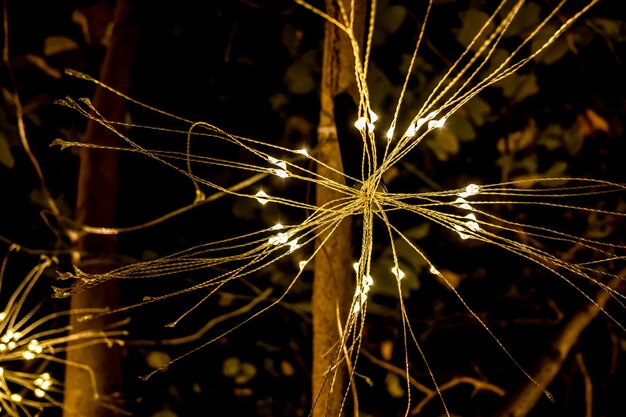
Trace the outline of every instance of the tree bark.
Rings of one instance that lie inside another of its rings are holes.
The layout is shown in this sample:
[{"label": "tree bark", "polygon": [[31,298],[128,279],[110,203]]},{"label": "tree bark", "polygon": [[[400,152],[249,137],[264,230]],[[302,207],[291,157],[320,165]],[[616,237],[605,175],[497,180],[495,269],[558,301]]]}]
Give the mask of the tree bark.
[{"label": "tree bark", "polygon": [[[347,218],[338,227],[327,241],[315,260],[315,270],[312,299],[313,333],[313,368],[312,379],[313,417],[340,416],[343,399],[346,392],[347,375],[344,368],[337,373],[337,377],[333,379],[330,372],[332,360],[340,338],[339,321],[343,326],[354,290],[354,280],[352,266],[353,260],[351,238],[351,222]],[[321,107],[316,154],[318,159],[328,165],[342,172],[343,168],[334,115],[334,98],[341,93],[350,93],[357,103],[358,99],[354,70],[354,57],[348,37],[335,26],[326,22],[321,88]],[[355,1],[355,34],[359,40],[364,32],[366,6],[364,0]],[[316,186],[316,203],[318,207],[345,196],[322,186]],[[320,175],[342,183],[343,177],[319,164],[317,171]],[[332,0],[326,0],[326,12],[341,22],[337,8]],[[323,235],[318,238],[318,245],[328,236]]]},{"label": "tree bark", "polygon": [[[122,349],[101,344],[91,347],[69,351],[67,357],[68,361],[86,366],[92,369],[95,375],[96,387],[92,384],[89,374],[79,367],[71,366],[66,367],[65,382],[64,416],[108,417],[117,414],[115,407],[110,407],[112,398],[121,392],[122,376],[121,365]],[[78,224],[106,227],[113,227],[117,203],[118,177],[118,158],[115,152],[92,150],[81,148],[77,196],[76,219]],[[100,80],[123,93],[129,90],[132,57],[138,34],[130,18],[130,7],[127,0],[117,0],[114,16],[114,29],[106,55],[101,67]],[[104,273],[116,266],[116,241],[112,236],[84,235],[75,242],[74,264],[88,273]],[[71,309],[92,308],[115,308],[119,303],[118,287],[114,280],[96,288],[75,294],[71,299]],[[123,99],[102,88],[97,88],[92,103],[104,117],[110,120],[124,120],[125,106]],[[84,141],[101,145],[115,146],[119,145],[117,136],[97,123],[89,121]],[[71,321],[72,331],[104,329],[113,318],[109,317],[80,322],[74,316]]]}]

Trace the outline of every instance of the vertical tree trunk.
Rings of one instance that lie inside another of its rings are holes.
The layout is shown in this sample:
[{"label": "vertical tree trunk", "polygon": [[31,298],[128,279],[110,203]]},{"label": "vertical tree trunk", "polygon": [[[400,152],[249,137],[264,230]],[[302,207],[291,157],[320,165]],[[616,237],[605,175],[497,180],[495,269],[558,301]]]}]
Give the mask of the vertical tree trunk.
[{"label": "vertical tree trunk", "polygon": [[[354,290],[354,280],[352,267],[353,259],[351,241],[351,222],[347,218],[339,226],[315,259],[315,271],[312,300],[313,330],[313,363],[312,390],[314,405],[312,417],[332,416],[337,417],[341,415],[341,406],[346,390],[347,376],[345,370],[339,371],[334,382],[329,372],[332,359],[340,336],[338,314],[341,321],[345,320]],[[350,93],[357,102],[357,92],[354,71],[354,57],[348,37],[333,25],[326,22],[322,72],[320,119],[318,133],[317,158],[323,162],[339,171],[343,170],[334,115],[334,98],[341,93]],[[341,193],[319,186],[316,189],[316,205],[320,206],[342,197]],[[366,8],[364,0],[355,1],[355,34],[363,34]],[[317,172],[321,175],[339,182],[343,180],[340,175],[322,166],[317,166]],[[332,0],[326,0],[326,12],[341,21],[337,8]],[[320,235],[318,244],[326,237]]]},{"label": "vertical tree trunk", "polygon": [[[70,366],[66,368],[64,409],[66,416],[106,417],[116,413],[113,409],[107,406],[108,398],[97,398],[97,394],[111,395],[121,392],[121,348],[110,348],[104,344],[68,352],[67,360],[87,366],[93,370],[97,384],[95,393],[89,374],[82,369]],[[117,200],[118,176],[118,158],[115,152],[81,149],[76,214],[77,223],[103,227],[113,227]],[[113,34],[100,72],[100,80],[124,93],[129,88],[132,56],[138,34],[129,17],[129,5],[127,0],[118,0],[115,9]],[[75,244],[75,264],[88,273],[104,273],[116,265],[116,240],[109,236],[87,235],[80,238]],[[117,307],[119,295],[116,281],[112,281],[96,288],[72,296],[71,307],[75,309],[90,307]],[[98,87],[93,100],[94,105],[105,118],[113,120],[124,120],[125,104],[122,98]],[[90,120],[85,137],[86,142],[112,146],[118,145],[118,137],[100,125]],[[95,319],[81,324],[74,316],[71,323],[74,331],[103,328],[108,322],[104,319]]]}]

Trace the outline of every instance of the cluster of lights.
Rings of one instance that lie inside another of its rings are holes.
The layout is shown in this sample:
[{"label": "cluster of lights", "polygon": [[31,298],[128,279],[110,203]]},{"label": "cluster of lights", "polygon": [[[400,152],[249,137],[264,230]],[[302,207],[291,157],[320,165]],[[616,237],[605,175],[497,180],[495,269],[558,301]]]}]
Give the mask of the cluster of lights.
[{"label": "cluster of lights", "polygon": [[15,332],[10,329],[0,338],[0,352],[4,352],[8,350],[13,350],[17,345],[17,341],[21,338],[22,334],[19,332]]},{"label": "cluster of lights", "polygon": [[290,174],[287,170],[287,166],[285,161],[274,158],[270,156],[268,156],[268,161],[273,164],[279,167],[280,168],[274,169],[271,171],[276,175],[281,178],[287,178],[291,175]]},{"label": "cluster of lights", "polygon": [[[270,237],[268,240],[269,245],[278,246],[286,245],[290,247],[289,251],[290,253],[300,248],[301,245],[298,243],[298,239],[296,238],[289,240],[290,236],[288,232],[280,232],[275,235]],[[278,223],[270,229],[272,230],[279,230],[284,229],[284,225]]]},{"label": "cluster of lights", "polygon": [[37,354],[38,354],[42,353],[43,349],[39,342],[35,339],[33,339],[29,342],[28,346],[28,350],[24,351],[22,355],[26,360],[31,360],[35,358]]},{"label": "cluster of lights", "polygon": [[372,132],[375,127],[375,123],[378,119],[378,115],[370,109],[368,113],[369,113],[369,120],[364,116],[357,119],[354,125],[359,131],[364,132],[367,127],[368,131]]},{"label": "cluster of lights", "polygon": [[[30,388],[31,390],[37,398],[44,398],[49,390],[53,384],[53,380],[51,376],[48,372],[45,372],[30,381],[24,381],[22,385],[29,386],[32,382],[32,386],[37,388]],[[22,395],[18,393],[14,393],[6,392],[7,388],[1,381],[0,385],[6,393],[8,399],[15,403],[20,403],[25,400]],[[4,380],[5,372],[9,372],[2,367],[0,367],[0,379]],[[0,407],[0,413],[2,410]]]},{"label": "cluster of lights", "polygon": [[[467,220],[463,225],[454,225],[454,228],[462,239],[465,240],[473,236],[467,233],[468,231],[477,232],[481,229],[476,217],[474,213],[470,213],[464,216]],[[458,194],[459,197],[455,200],[459,207],[469,211],[473,211],[472,207],[465,198],[478,194],[480,191],[480,187],[475,184],[469,184],[464,191]]]},{"label": "cluster of lights", "polygon": [[[353,313],[358,313],[367,300],[368,294],[370,289],[374,282],[372,276],[368,274],[362,277],[360,284],[356,288],[354,297],[356,301],[353,308]],[[353,265],[354,270],[358,275],[359,271],[359,263],[356,261]]]},{"label": "cluster of lights", "polygon": [[[426,117],[420,118],[415,122],[411,123],[405,132],[404,136],[409,138],[415,136],[421,127],[426,124],[428,129],[429,130],[443,127],[446,121],[445,117],[438,119],[434,119],[439,113],[435,111],[430,113]],[[391,139],[393,135],[393,131],[391,127],[387,134],[388,139]]]},{"label": "cluster of lights", "polygon": [[48,390],[52,386],[53,380],[48,372],[42,374],[34,381],[34,385],[39,387],[34,390],[35,395],[39,398],[43,398]]}]

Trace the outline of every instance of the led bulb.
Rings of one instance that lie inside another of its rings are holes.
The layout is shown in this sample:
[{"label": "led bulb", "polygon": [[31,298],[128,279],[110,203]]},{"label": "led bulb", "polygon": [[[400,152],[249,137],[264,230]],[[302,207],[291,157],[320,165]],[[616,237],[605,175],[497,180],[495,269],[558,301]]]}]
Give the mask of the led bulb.
[{"label": "led bulb", "polygon": [[271,226],[271,230],[280,230],[284,228],[284,226],[280,223],[278,223],[272,227]]},{"label": "led bulb", "polygon": [[278,233],[277,235],[273,236],[268,239],[268,243],[271,245],[279,245],[284,244],[288,242],[288,237],[287,233]]},{"label": "led bulb", "polygon": [[455,203],[459,204],[459,207],[466,210],[473,210],[473,209],[467,202],[464,198],[460,197],[455,200]]},{"label": "led bulb", "polygon": [[464,192],[459,193],[458,196],[464,198],[478,194],[480,191],[480,186],[477,185],[472,183],[473,184],[470,184],[466,187]]},{"label": "led bulb", "polygon": [[309,156],[309,155],[308,151],[304,148],[303,148],[299,150],[295,150],[297,151],[295,152],[303,155],[307,157]]},{"label": "led bulb", "polygon": [[372,286],[373,284],[373,278],[369,275],[365,275],[363,278],[363,284],[365,288],[368,288]]},{"label": "led bulb", "polygon": [[360,117],[355,121],[354,125],[359,131],[363,131],[367,125],[367,119],[364,117]]},{"label": "led bulb", "polygon": [[418,128],[414,123],[411,123],[411,124],[407,129],[404,135],[406,137],[410,137],[408,138],[415,136],[416,133]]},{"label": "led bulb", "polygon": [[300,261],[298,265],[299,265],[299,269],[302,270],[306,267],[307,263],[307,261]]},{"label": "led bulb", "polygon": [[267,194],[262,190],[258,191],[255,196],[257,200],[260,204],[264,205],[269,202],[269,195]]},{"label": "led bulb", "polygon": [[281,178],[287,178],[290,176],[289,172],[283,169],[275,169],[274,172],[274,174]]},{"label": "led bulb", "polygon": [[400,280],[404,278],[406,276],[405,274],[399,267],[395,266],[391,268],[391,272]]},{"label": "led bulb", "polygon": [[370,109],[369,111],[370,121],[372,124],[375,123],[378,119],[378,115]]},{"label": "led bulb", "polygon": [[391,126],[388,130],[386,134],[387,139],[392,139],[395,131],[395,127],[393,126]]},{"label": "led bulb", "polygon": [[471,213],[463,217],[470,219],[465,223],[468,228],[473,231],[476,232],[480,230],[480,226],[476,221],[476,216],[472,213]]},{"label": "led bulb", "polygon": [[442,118],[438,120],[430,120],[428,123],[428,129],[439,128],[443,127],[445,123],[446,119],[444,118]]}]

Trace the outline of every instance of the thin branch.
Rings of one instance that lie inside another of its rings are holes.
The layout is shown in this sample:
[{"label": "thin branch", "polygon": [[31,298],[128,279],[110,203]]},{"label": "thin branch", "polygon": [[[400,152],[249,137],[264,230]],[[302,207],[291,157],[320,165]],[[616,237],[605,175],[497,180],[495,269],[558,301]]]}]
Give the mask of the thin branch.
[{"label": "thin branch", "polygon": [[[612,292],[620,292],[625,286],[626,269],[624,269],[607,284],[605,289],[600,290],[595,298],[595,304],[587,303],[564,322],[560,330],[553,338],[545,353],[539,360],[535,370],[532,374],[533,379],[543,386],[548,386],[560,370],[571,349],[578,340],[581,334],[605,306],[611,297]],[[543,393],[528,381],[522,385],[498,414],[497,417],[524,417],[532,410]]]},{"label": "thin branch", "polygon": [[[440,393],[461,384],[468,384],[473,386],[475,390],[483,390],[492,392],[501,397],[505,395],[505,391],[496,385],[490,383],[479,379],[467,376],[458,376],[439,386]],[[418,415],[429,402],[438,395],[437,390],[432,389],[421,383],[413,377],[409,375],[408,380],[411,385],[426,396],[414,407],[410,410],[410,415]],[[403,378],[407,378],[406,371],[378,358],[365,351],[360,352],[373,363],[392,373],[397,375]]]}]

